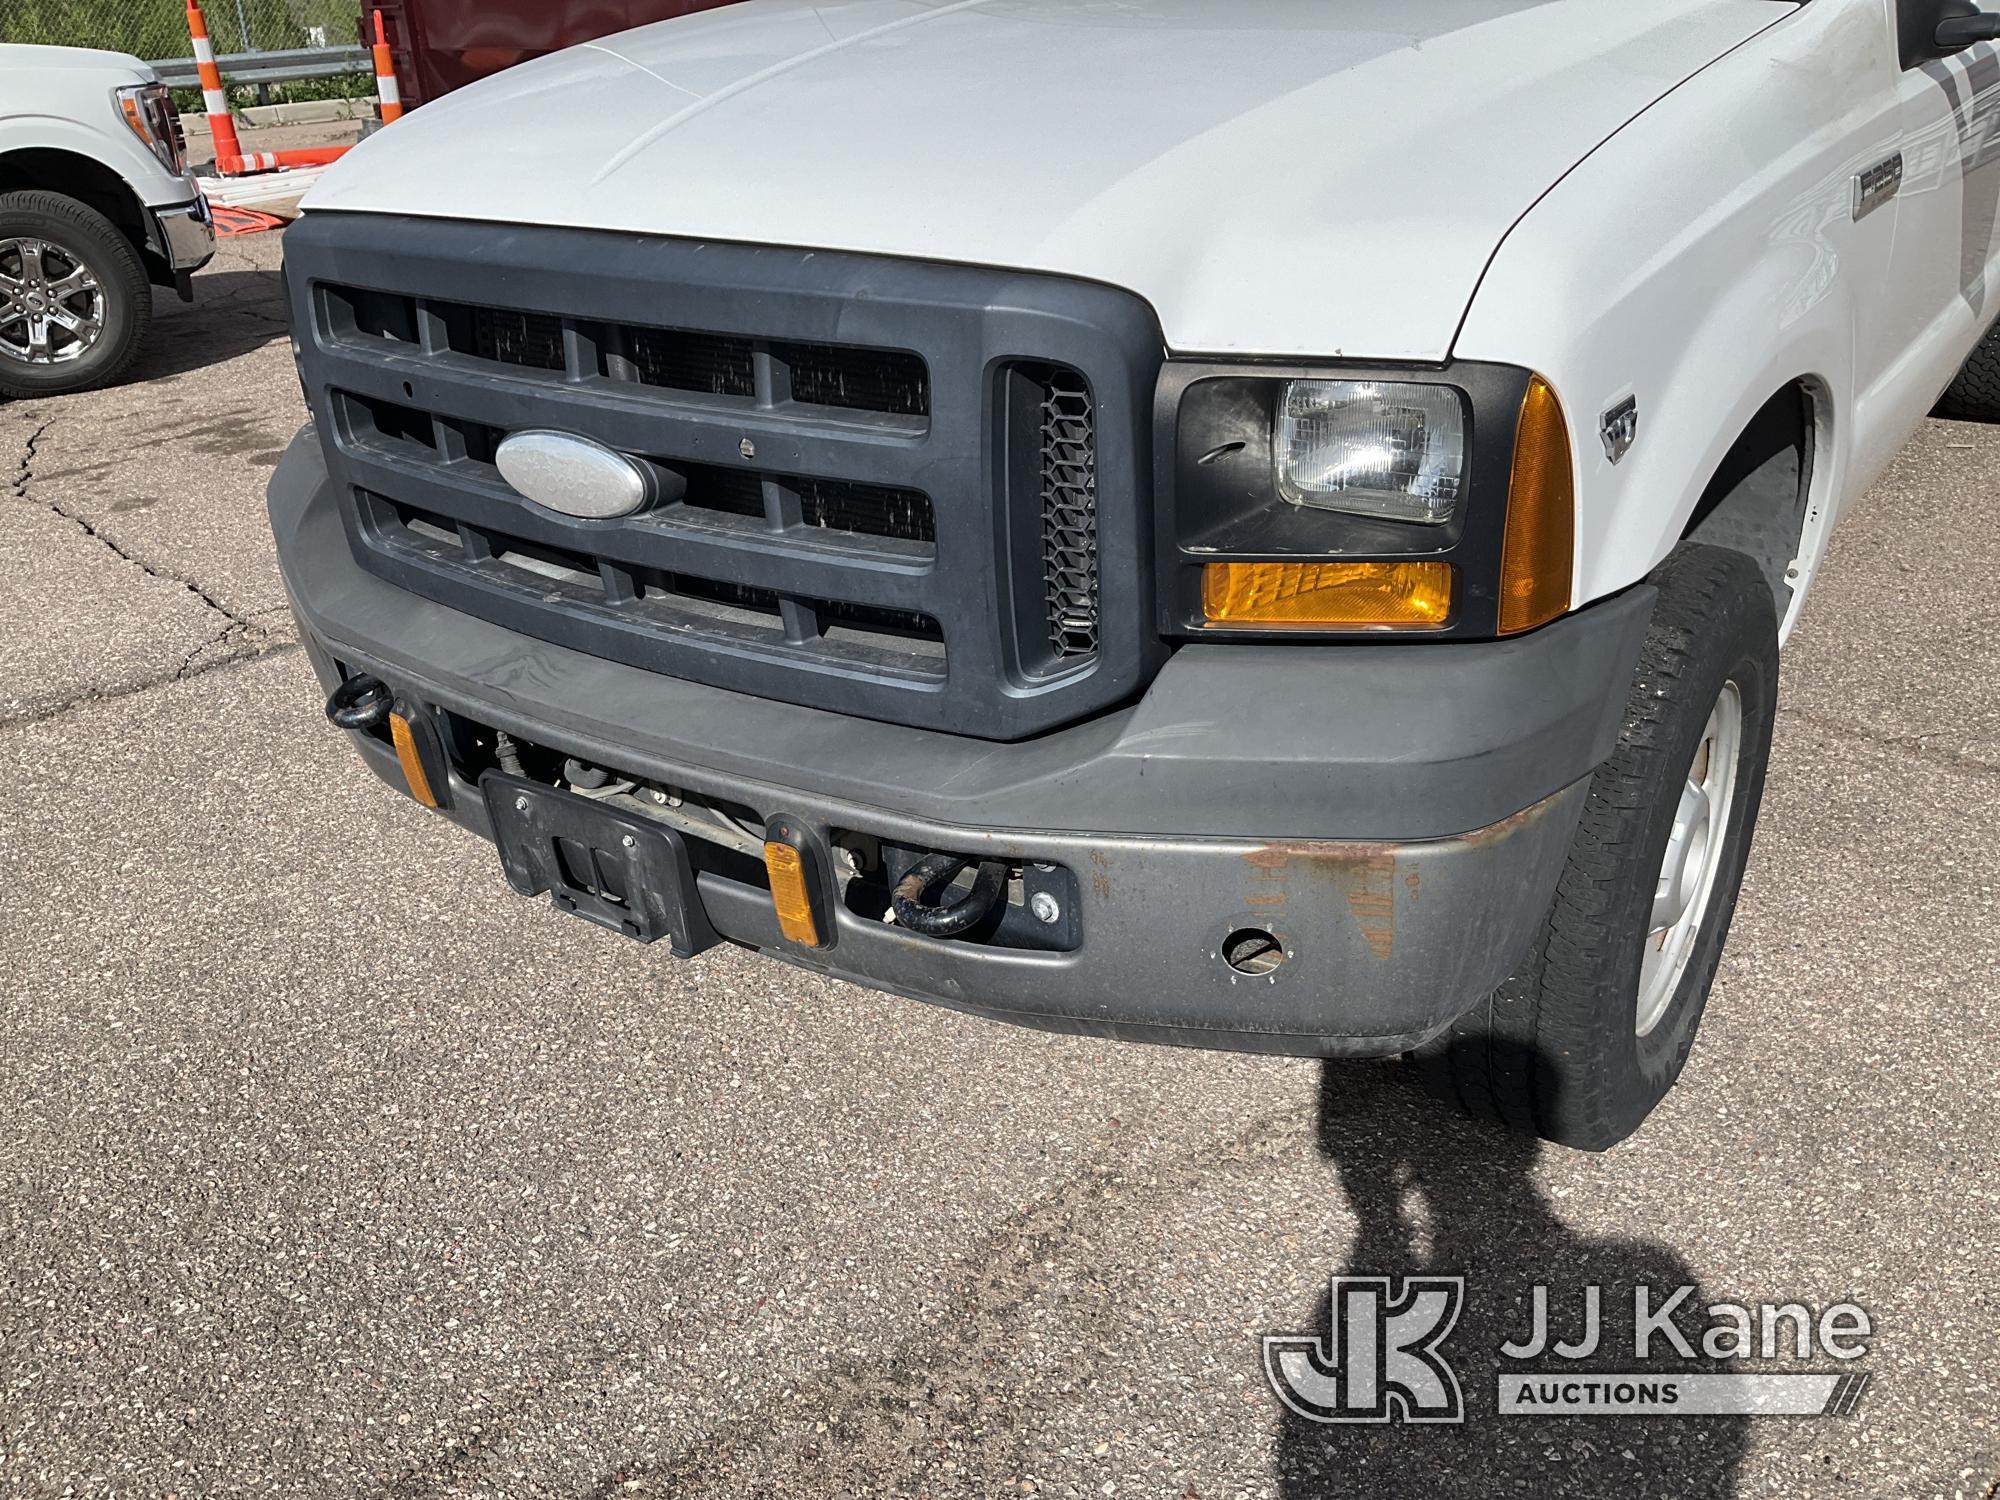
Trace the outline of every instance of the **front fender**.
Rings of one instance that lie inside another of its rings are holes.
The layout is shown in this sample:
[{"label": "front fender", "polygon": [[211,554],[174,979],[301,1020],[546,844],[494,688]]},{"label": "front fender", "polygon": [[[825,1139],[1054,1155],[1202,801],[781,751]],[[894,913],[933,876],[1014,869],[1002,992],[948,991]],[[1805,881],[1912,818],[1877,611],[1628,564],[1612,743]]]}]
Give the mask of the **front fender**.
[{"label": "front fender", "polygon": [[[1577,603],[1609,594],[1648,574],[1678,542],[1707,483],[1753,415],[1786,383],[1808,381],[1817,406],[1812,503],[1801,552],[1809,561],[1849,486],[1859,301],[1881,285],[1894,243],[1894,214],[1852,219],[1853,173],[1894,146],[1899,126],[1893,61],[1878,54],[1888,39],[1875,6],[1808,6],[1723,58],[1628,125],[1524,216],[1496,255],[1453,351],[1458,357],[1528,364],[1552,380],[1569,414],[1578,475]],[[1639,402],[1639,439],[1615,465],[1599,439],[1600,415],[1630,395]]]},{"label": "front fender", "polygon": [[65,151],[94,160],[118,174],[144,207],[162,207],[190,202],[198,191],[189,177],[172,174],[120,123],[113,111],[112,83],[107,82],[101,94],[106,120],[101,128],[87,121],[51,113],[9,114],[0,117],[0,163],[13,152],[35,149]]}]

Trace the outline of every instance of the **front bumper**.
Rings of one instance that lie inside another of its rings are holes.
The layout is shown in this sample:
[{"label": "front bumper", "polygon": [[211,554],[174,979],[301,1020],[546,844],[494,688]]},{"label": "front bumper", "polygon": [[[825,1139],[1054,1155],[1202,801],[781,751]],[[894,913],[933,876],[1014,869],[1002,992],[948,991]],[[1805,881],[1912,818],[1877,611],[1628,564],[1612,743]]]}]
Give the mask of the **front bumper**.
[{"label": "front bumper", "polygon": [[147,210],[152,222],[152,245],[163,262],[176,276],[189,274],[207,263],[215,252],[215,236],[212,217],[206,198],[198,194],[191,203]]},{"label": "front bumper", "polygon": [[[861,720],[669,678],[525,637],[398,589],[355,564],[311,429],[294,444],[271,483],[270,505],[282,569],[316,670],[329,690],[343,670],[378,675],[406,698],[620,772],[787,817],[823,836],[835,828],[915,846],[1061,866],[1077,874],[1082,945],[1061,954],[934,940],[838,910],[832,947],[814,952],[785,943],[765,889],[702,872],[696,888],[709,921],[722,936],[825,973],[949,1006],[1056,1029],[1256,1051],[1349,1056],[1394,1054],[1437,1032],[1504,978],[1527,948],[1552,896],[1594,767],[1610,749],[1653,598],[1643,587],[1522,640],[1457,645],[1196,647],[1178,653],[1135,705],[1020,743],[997,743]],[[1247,976],[1223,961],[1224,936],[1247,926],[1275,933],[1290,957],[1273,973]],[[451,772],[446,816],[490,838],[478,789]],[[385,781],[404,785],[392,751],[359,734],[355,744]]]}]

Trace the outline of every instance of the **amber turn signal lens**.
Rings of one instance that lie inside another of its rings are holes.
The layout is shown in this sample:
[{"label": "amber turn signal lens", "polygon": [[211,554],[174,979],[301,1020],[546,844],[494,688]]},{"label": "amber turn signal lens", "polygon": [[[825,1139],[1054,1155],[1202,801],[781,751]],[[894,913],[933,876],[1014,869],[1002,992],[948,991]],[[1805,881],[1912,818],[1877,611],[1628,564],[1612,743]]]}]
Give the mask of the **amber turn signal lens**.
[{"label": "amber turn signal lens", "polygon": [[1225,562],[1205,565],[1202,584],[1204,617],[1210,626],[1246,628],[1431,629],[1444,627],[1451,612],[1452,567],[1443,562],[1333,562],[1287,563]]},{"label": "amber turn signal lens", "polygon": [[800,850],[777,840],[764,843],[765,860],[776,913],[782,933],[790,941],[814,948],[822,946],[810,892],[804,858]]},{"label": "amber turn signal lens", "polygon": [[424,767],[410,722],[401,712],[392,712],[388,718],[395,750],[410,793],[420,804],[435,809],[439,804]]},{"label": "amber turn signal lens", "polygon": [[1503,635],[1529,630],[1562,614],[1570,606],[1575,528],[1575,486],[1569,434],[1560,402],[1550,385],[1538,375],[1530,377],[1518,422],[1502,548],[1497,629]]}]

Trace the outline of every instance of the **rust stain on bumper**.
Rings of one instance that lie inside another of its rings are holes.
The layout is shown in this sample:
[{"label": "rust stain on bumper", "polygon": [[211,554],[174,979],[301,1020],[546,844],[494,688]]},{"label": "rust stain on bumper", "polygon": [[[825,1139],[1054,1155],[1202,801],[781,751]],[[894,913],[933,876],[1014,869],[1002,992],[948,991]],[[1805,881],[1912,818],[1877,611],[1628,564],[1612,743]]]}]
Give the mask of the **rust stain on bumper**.
[{"label": "rust stain on bumper", "polygon": [[1253,907],[1282,906],[1289,901],[1294,873],[1344,898],[1371,953],[1383,961],[1393,957],[1395,942],[1395,887],[1398,845],[1383,842],[1341,841],[1277,841],[1260,846],[1242,856],[1247,869],[1245,903]]},{"label": "rust stain on bumper", "polygon": [[1091,864],[1090,879],[1093,894],[1096,900],[1101,903],[1109,901],[1111,894],[1110,871],[1109,862],[1103,851],[1092,849],[1088,855]]},{"label": "rust stain on bumper", "polygon": [[1434,851],[1450,847],[1479,848],[1505,841],[1548,816],[1563,796],[1559,793],[1514,815],[1472,832],[1443,840],[1400,842],[1372,840],[1279,840],[1266,842],[1240,856],[1246,868],[1245,904],[1252,907],[1282,906],[1290,900],[1294,873],[1315,882],[1345,901],[1370,952],[1379,960],[1389,961],[1395,952],[1399,878],[1407,900],[1413,907],[1421,898],[1422,876],[1417,863],[1404,864],[1401,856],[1419,850]]}]

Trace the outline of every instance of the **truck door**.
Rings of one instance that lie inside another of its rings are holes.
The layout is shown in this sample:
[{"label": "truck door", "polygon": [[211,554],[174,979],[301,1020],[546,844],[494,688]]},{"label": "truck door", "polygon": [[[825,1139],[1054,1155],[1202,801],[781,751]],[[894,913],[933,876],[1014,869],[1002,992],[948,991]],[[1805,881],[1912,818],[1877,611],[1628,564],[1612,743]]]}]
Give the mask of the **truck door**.
[{"label": "truck door", "polygon": [[[1886,0],[1898,29],[1902,126],[1900,182],[1894,185],[1895,233],[1889,276],[1881,291],[1887,361],[1882,391],[1888,432],[1898,433],[1923,414],[1953,375],[1979,334],[2000,316],[2000,110],[2000,45],[1985,41],[1945,56],[1922,56],[1942,17],[1975,13],[1968,0]],[[1857,209],[1865,209],[1869,184],[1857,176]]]}]

